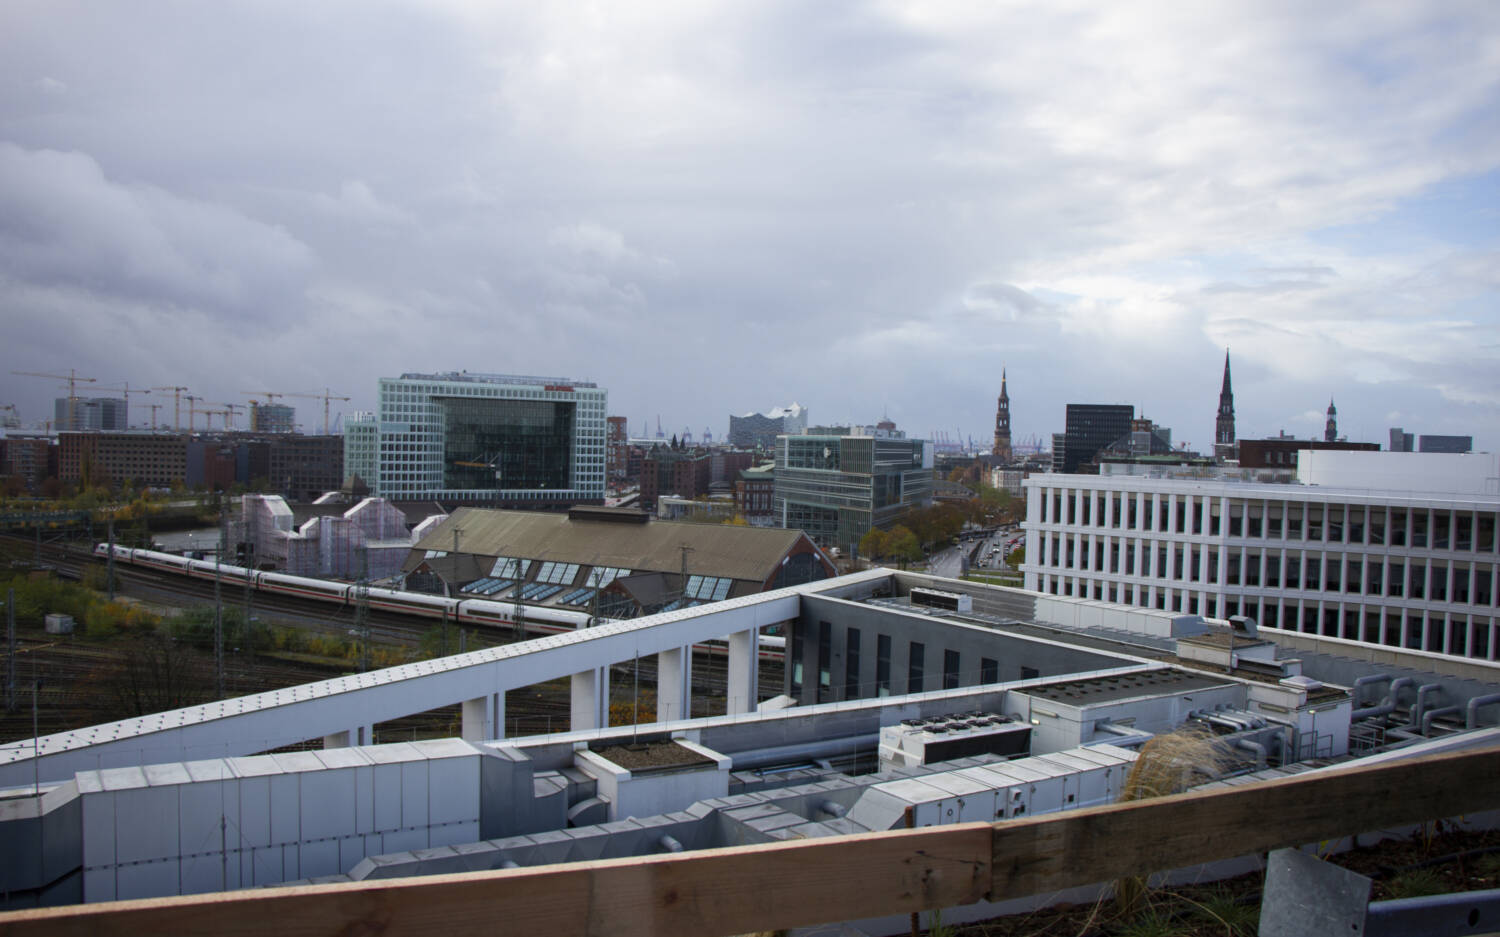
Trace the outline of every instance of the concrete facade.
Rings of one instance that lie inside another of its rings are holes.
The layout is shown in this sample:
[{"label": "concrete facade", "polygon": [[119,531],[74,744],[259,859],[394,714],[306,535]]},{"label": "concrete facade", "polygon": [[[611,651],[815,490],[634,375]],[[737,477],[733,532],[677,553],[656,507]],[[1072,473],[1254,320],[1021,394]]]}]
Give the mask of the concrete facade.
[{"label": "concrete facade", "polygon": [[[1026,587],[1040,592],[1222,618],[1244,614],[1266,627],[1487,660],[1497,659],[1497,599],[1500,595],[1500,494],[1416,492],[1411,487],[1481,488],[1494,456],[1422,456],[1418,454],[1303,451],[1299,468],[1308,484],[1284,485],[1105,476],[1034,475],[1026,480],[1028,552],[1023,568]],[[1408,486],[1404,494],[1331,484],[1350,480]],[[1470,464],[1433,465],[1433,459],[1472,460]],[[1402,460],[1400,464],[1370,462],[1370,458]]]}]

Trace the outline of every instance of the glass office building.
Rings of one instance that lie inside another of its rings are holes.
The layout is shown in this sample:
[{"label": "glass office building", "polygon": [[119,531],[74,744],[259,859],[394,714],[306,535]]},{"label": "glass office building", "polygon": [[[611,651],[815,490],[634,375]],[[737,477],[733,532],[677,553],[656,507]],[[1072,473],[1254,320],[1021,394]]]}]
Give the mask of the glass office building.
[{"label": "glass office building", "polygon": [[604,501],[607,392],[593,384],[556,378],[451,372],[439,374],[411,374],[381,379],[378,421],[377,494],[395,500],[426,500],[517,508],[542,508]]},{"label": "glass office building", "polygon": [[890,527],[909,509],[931,504],[933,489],[933,454],[931,444],[921,440],[878,438],[869,436],[778,436],[777,440],[773,508],[779,526],[803,530],[820,545],[850,550],[872,526]]}]

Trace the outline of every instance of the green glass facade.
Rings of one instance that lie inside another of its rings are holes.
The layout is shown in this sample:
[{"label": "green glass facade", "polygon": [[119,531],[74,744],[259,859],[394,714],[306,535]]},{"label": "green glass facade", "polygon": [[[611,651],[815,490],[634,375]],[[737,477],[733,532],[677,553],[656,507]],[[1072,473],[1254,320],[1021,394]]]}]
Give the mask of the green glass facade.
[{"label": "green glass facade", "polygon": [[821,545],[851,549],[873,525],[888,529],[908,510],[931,503],[933,487],[931,449],[924,441],[860,436],[778,436],[773,509],[780,526],[802,530]]}]

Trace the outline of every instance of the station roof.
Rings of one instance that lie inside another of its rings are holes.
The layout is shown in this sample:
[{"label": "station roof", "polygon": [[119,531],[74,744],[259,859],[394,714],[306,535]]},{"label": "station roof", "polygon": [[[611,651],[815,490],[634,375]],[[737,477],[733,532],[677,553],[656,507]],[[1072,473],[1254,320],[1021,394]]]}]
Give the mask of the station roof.
[{"label": "station roof", "polygon": [[771,577],[780,563],[806,536],[799,530],[658,521],[625,523],[599,512],[543,513],[462,507],[415,544],[403,568],[409,572],[422,565],[427,551],[449,552],[454,550],[454,528],[459,530],[457,553],[493,557],[508,557],[627,569],[637,572],[681,572],[684,562],[682,547],[688,547],[686,564],[690,573],[761,582]]}]

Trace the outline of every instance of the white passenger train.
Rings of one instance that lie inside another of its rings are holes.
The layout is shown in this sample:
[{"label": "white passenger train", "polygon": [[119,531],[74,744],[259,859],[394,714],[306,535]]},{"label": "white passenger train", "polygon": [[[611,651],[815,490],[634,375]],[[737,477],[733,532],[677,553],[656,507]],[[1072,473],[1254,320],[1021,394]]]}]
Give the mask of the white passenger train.
[{"label": "white passenger train", "polygon": [[[149,550],[114,546],[115,562],[208,580],[218,577],[223,583],[243,588],[248,577],[252,589],[349,606],[357,601],[355,584],[269,571],[248,570],[243,567]],[[372,609],[438,619],[445,615],[458,624],[507,629],[514,625],[515,602],[469,597],[450,597],[367,586],[366,603]],[[523,610],[527,631],[557,633],[586,627],[591,617],[587,612],[527,604]],[[761,635],[760,642],[761,655],[780,657],[786,641],[779,636]],[[94,547],[95,556],[107,557],[110,547],[102,543]],[[703,649],[723,654],[723,642],[711,642]]]}]

